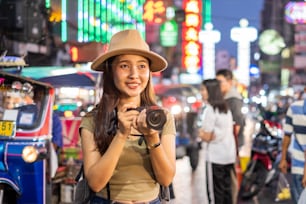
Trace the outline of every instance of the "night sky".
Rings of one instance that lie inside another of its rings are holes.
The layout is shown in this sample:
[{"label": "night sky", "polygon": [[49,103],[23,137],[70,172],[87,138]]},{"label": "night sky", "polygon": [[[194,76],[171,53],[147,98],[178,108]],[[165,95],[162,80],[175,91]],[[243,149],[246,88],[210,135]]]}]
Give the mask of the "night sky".
[{"label": "night sky", "polygon": [[216,44],[216,51],[221,50],[227,50],[231,56],[237,56],[237,43],[230,39],[230,29],[236,26],[239,26],[239,20],[242,18],[246,18],[249,22],[249,26],[251,26],[260,29],[260,13],[263,7],[264,0],[212,0],[212,22],[214,26],[214,29],[221,31],[221,41]]}]

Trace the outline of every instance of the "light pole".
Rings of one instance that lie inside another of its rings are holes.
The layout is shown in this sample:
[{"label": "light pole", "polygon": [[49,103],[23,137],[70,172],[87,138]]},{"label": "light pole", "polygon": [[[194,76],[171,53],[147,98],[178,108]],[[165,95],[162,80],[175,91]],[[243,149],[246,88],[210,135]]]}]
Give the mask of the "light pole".
[{"label": "light pole", "polygon": [[231,39],[236,42],[237,42],[237,55],[238,61],[237,65],[238,65],[236,73],[236,78],[237,76],[238,81],[246,86],[249,86],[250,82],[249,67],[250,69],[250,43],[256,40],[257,38],[257,29],[253,27],[248,27],[248,20],[246,19],[242,19],[239,21],[240,27],[235,27],[231,29]]},{"label": "light pole", "polygon": [[213,24],[211,23],[206,23],[205,26],[205,30],[201,30],[199,34],[199,41],[204,44],[203,45],[203,54],[202,58],[203,64],[203,74],[202,78],[205,79],[214,78],[215,76],[215,44],[219,42],[221,38],[221,33],[217,30],[213,30]]}]

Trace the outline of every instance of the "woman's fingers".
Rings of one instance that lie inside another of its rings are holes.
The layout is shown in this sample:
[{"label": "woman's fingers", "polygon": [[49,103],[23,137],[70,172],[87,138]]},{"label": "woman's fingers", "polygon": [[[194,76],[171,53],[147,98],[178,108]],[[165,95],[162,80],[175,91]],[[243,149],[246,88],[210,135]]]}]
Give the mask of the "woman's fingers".
[{"label": "woman's fingers", "polygon": [[121,132],[127,134],[127,136],[130,132],[132,126],[136,124],[136,120],[139,114],[140,113],[136,110],[133,110],[137,107],[135,105],[131,104],[126,104],[120,108],[117,113],[118,119],[118,126]]}]

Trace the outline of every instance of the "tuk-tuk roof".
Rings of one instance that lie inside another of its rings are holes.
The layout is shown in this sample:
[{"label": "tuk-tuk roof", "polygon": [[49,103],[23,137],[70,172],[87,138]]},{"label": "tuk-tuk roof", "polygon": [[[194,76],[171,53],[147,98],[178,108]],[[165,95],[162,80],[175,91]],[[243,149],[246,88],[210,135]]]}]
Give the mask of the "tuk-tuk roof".
[{"label": "tuk-tuk roof", "polygon": [[20,81],[25,82],[29,82],[36,85],[42,86],[46,88],[52,88],[54,87],[49,84],[35,80],[32,79],[27,77],[21,76],[16,74],[12,74],[4,71],[2,70],[0,70],[0,77],[8,78],[7,77],[13,78]]},{"label": "tuk-tuk roof", "polygon": [[101,72],[94,71],[89,68],[89,66],[78,67],[56,66],[50,66],[52,67],[45,66],[40,67],[26,67],[22,69],[21,75],[29,77],[50,84],[54,87],[72,86],[73,87],[91,87],[95,86],[98,76]]}]

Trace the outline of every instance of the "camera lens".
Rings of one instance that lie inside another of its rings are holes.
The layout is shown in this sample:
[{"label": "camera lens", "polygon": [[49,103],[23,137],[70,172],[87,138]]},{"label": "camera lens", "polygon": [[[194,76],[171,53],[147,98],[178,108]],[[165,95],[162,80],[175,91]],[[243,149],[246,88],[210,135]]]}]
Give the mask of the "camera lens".
[{"label": "camera lens", "polygon": [[149,127],[156,130],[162,130],[163,127],[166,122],[166,117],[165,113],[162,109],[158,108],[151,108],[147,109],[147,115],[146,120],[148,127]]}]

